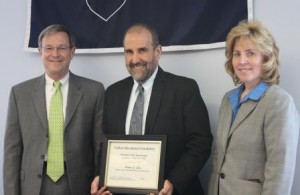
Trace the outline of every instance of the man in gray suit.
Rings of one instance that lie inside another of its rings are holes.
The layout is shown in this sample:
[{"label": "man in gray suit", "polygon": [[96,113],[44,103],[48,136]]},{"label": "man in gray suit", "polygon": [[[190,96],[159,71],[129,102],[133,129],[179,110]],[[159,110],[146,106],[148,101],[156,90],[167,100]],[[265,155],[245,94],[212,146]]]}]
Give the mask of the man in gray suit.
[{"label": "man in gray suit", "polygon": [[[70,62],[75,52],[75,42],[73,36],[64,26],[58,25],[51,25],[42,31],[39,37],[39,53],[42,59],[45,69],[45,74],[36,78],[26,81],[13,87],[10,95],[4,146],[4,194],[9,195],[83,195],[89,194],[91,182],[98,170],[96,155],[99,150],[100,142],[102,138],[102,118],[104,94],[104,88],[101,83],[77,76],[69,71]],[[48,145],[55,140],[49,130],[51,126],[49,120],[50,100],[55,91],[53,84],[56,80],[61,83],[62,105],[62,117],[63,124],[61,129],[63,150],[61,151],[63,173],[56,179],[51,179],[47,170],[50,160]]]}]

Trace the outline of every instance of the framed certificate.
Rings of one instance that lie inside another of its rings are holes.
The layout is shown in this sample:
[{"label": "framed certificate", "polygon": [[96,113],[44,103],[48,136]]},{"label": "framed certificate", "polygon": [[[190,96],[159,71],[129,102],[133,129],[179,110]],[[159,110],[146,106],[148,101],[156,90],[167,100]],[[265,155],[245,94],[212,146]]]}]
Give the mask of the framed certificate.
[{"label": "framed certificate", "polygon": [[152,193],[158,194],[158,193],[163,186],[163,180],[164,166],[166,142],[166,136],[162,135],[106,135],[107,140],[103,146],[101,162],[100,185],[105,187],[113,193],[147,194]]}]

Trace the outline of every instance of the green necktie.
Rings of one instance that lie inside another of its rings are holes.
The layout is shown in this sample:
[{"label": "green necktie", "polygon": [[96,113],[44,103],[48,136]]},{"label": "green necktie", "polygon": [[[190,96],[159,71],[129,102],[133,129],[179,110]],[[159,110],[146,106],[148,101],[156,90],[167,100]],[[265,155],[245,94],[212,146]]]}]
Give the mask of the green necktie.
[{"label": "green necktie", "polygon": [[54,83],[55,91],[51,98],[50,104],[49,117],[49,142],[48,147],[47,170],[47,174],[55,183],[64,173],[64,165],[63,142],[64,126],[64,122],[62,97],[62,93],[60,89],[61,85],[60,81],[55,81]]}]

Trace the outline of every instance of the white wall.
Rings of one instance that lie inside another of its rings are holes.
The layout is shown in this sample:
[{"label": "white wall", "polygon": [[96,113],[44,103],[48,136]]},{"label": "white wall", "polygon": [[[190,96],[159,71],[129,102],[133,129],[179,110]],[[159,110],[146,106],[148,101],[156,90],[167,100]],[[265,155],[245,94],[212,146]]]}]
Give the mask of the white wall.
[{"label": "white wall", "polygon": [[[37,54],[29,53],[23,51],[27,12],[27,1],[0,0],[0,23],[1,27],[0,46],[1,67],[0,96],[0,168],[3,164],[3,141],[5,126],[8,99],[10,88],[17,83],[42,74],[44,70],[39,57]],[[300,37],[300,25],[299,21],[300,15],[300,1],[296,0],[264,0],[264,1],[254,1],[254,17],[260,20],[267,26],[274,36],[280,48],[281,70],[281,86],[290,93],[294,98],[299,112],[300,110],[300,92],[299,88],[300,78],[299,74],[300,72]],[[174,73],[194,78],[198,83],[203,97],[208,107],[213,134],[215,134],[218,117],[218,110],[222,96],[225,92],[234,87],[229,76],[224,72],[224,49],[213,49],[215,50],[164,53],[160,62],[161,67],[166,70]],[[129,74],[126,71],[122,54],[98,54],[82,55],[76,55],[72,62],[71,69],[74,73],[101,81],[106,87],[112,83],[123,78]],[[293,186],[293,195],[300,194],[300,148],[298,151],[298,165],[296,169],[294,185]],[[206,188],[210,164],[210,160],[201,175],[205,189]],[[1,167],[0,176],[0,194],[3,194],[2,169]]]}]

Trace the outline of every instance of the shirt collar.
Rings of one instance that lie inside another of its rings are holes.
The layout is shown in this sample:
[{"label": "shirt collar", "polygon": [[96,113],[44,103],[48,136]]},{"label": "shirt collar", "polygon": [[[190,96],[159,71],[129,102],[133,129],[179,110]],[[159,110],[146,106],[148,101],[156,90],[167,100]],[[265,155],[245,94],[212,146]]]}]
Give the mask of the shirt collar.
[{"label": "shirt collar", "polygon": [[[256,101],[260,99],[261,97],[265,92],[268,88],[269,86],[263,81],[261,81],[258,85],[245,96],[240,102],[241,104],[249,99]],[[237,99],[239,99],[241,93],[242,93],[246,86],[242,85],[241,86],[237,88],[228,94],[228,96],[230,99],[238,102]]]},{"label": "shirt collar", "polygon": [[[70,75],[69,71],[60,81],[62,85],[63,86],[69,79]],[[45,73],[46,84],[49,85],[53,86],[54,80],[51,78],[46,74]]]},{"label": "shirt collar", "polygon": [[263,81],[261,82],[249,93],[243,98],[241,102],[243,102],[247,100],[248,99],[250,99],[256,101],[260,99],[261,97],[265,92],[268,88],[268,85],[264,82]]}]

